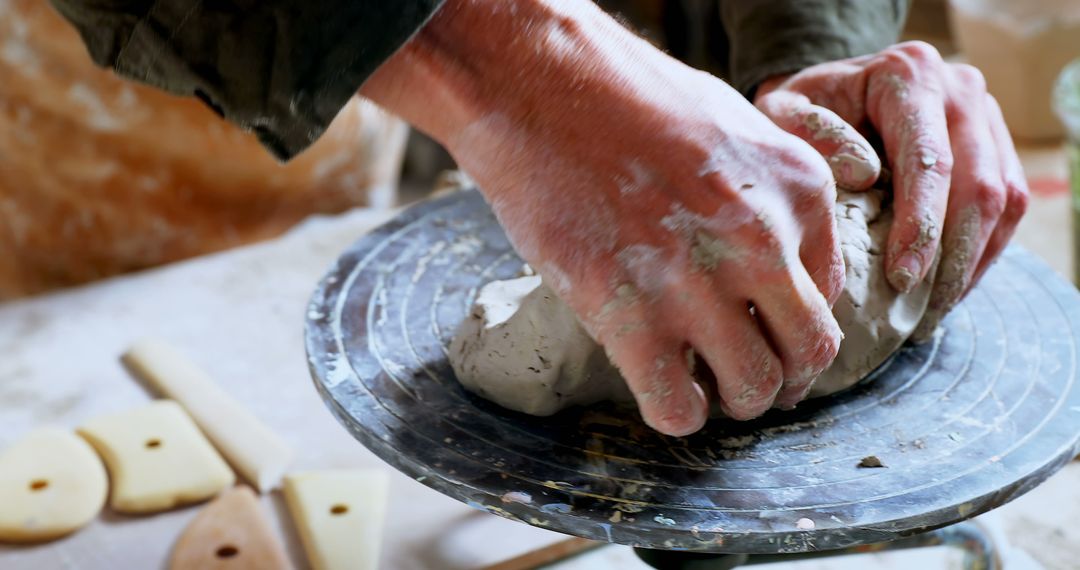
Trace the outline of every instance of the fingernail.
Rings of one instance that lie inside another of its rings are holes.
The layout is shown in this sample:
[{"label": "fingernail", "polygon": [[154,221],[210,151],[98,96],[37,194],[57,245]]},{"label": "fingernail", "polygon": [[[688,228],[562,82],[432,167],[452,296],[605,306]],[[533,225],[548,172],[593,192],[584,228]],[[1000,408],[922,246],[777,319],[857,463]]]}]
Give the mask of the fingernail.
[{"label": "fingernail", "polygon": [[838,149],[828,160],[838,185],[841,189],[852,190],[861,189],[873,183],[880,171],[880,161],[875,157],[867,157],[861,147],[853,143],[846,143]]},{"label": "fingernail", "polygon": [[798,394],[776,399],[776,407],[777,407],[785,411],[789,411],[795,409],[796,405],[804,401],[809,394],[816,380],[812,381],[799,388]]},{"label": "fingernail", "polygon": [[889,281],[894,288],[903,293],[907,293],[914,289],[918,282],[918,276],[921,272],[921,264],[914,256],[910,254],[900,258],[895,264],[895,267],[889,275]]},{"label": "fingernail", "polygon": [[697,432],[704,427],[708,417],[707,405],[704,393],[696,383],[692,383],[691,390],[687,392],[681,402],[660,417],[655,429],[672,436],[681,437]]}]

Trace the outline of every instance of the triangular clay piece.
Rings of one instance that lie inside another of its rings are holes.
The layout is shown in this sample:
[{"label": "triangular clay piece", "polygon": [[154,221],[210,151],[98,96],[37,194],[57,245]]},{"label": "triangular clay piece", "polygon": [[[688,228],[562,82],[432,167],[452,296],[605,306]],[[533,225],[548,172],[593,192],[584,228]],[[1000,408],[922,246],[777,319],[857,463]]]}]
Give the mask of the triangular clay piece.
[{"label": "triangular clay piece", "polygon": [[300,472],[287,475],[284,480],[284,494],[290,514],[297,528],[311,567],[315,570],[378,570],[384,520],[387,505],[389,479],[385,471],[370,469],[348,469]]},{"label": "triangular clay piece", "polygon": [[175,544],[169,566],[170,570],[267,570],[292,569],[291,565],[280,543],[268,523],[252,490],[244,486],[238,486],[223,493],[202,509],[186,528]]}]

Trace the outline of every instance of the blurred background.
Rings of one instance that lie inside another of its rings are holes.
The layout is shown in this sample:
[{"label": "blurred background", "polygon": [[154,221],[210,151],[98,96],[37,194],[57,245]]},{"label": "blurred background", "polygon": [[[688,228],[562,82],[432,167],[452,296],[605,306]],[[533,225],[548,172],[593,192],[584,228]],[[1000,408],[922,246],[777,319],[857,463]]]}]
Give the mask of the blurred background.
[{"label": "blurred background", "polygon": [[[406,204],[428,195],[440,174],[454,167],[452,159],[435,143],[358,97],[347,106],[328,133],[310,150],[288,165],[278,165],[245,133],[224,123],[197,101],[180,99],[125,81],[92,66],[76,33],[65,25],[44,0],[4,0],[0,8],[0,170],[0,301],[75,285],[274,237],[314,215],[331,215],[357,208],[386,208]],[[968,61],[983,70],[1022,151],[1035,199],[1017,239],[1043,256],[1064,275],[1073,275],[1066,123],[1052,107],[1053,85],[1068,62],[1080,56],[1080,2],[1069,0],[915,0],[904,39],[928,40],[949,58]],[[718,4],[711,0],[602,0],[602,4],[655,43],[696,66],[710,69],[709,17]],[[1077,89],[1075,78],[1059,94],[1061,113],[1071,114],[1075,130],[1080,130]]]}]

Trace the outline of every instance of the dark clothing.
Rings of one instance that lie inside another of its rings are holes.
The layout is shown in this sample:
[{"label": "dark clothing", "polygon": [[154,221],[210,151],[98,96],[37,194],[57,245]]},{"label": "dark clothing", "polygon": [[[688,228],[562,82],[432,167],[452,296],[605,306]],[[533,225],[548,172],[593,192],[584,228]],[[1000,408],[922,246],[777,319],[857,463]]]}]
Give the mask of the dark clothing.
[{"label": "dark clothing", "polygon": [[[251,131],[282,161],[292,157],[314,142],[367,78],[429,19],[444,0],[51,0],[58,10],[78,28],[95,62],[122,75],[178,94],[198,97],[225,118]],[[894,42],[906,15],[907,0],[665,0],[669,6],[707,6],[716,29],[706,34],[711,53],[726,61],[731,82],[747,95],[766,77],[826,61],[874,52]]]},{"label": "dark clothing", "polygon": [[629,23],[651,40],[667,49],[672,55],[694,66],[711,72],[725,79],[745,95],[750,96],[759,84],[770,76],[797,71],[819,63],[874,53],[896,42],[904,25],[911,0],[598,0],[605,9],[622,14]]},{"label": "dark clothing", "polygon": [[748,96],[759,84],[770,76],[797,71],[819,63],[874,53],[896,42],[907,16],[908,0],[795,0],[779,2],[756,0],[720,0],[721,20],[726,31],[730,48],[728,73],[733,85]]},{"label": "dark clothing", "polygon": [[227,119],[254,132],[272,153],[284,161],[305,149],[320,136],[369,75],[413,35],[444,0],[52,0],[55,7],[78,28],[96,64],[115,69],[119,74],[181,95],[198,97]]}]

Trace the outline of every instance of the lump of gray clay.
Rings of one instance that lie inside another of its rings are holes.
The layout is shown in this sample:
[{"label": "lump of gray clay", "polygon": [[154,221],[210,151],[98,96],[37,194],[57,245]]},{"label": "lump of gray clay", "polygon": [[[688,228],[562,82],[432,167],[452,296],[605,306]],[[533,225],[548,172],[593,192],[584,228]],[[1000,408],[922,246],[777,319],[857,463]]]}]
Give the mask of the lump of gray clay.
[{"label": "lump of gray clay", "polygon": [[[589,336],[572,311],[535,274],[514,279],[489,283],[481,289],[468,315],[452,339],[449,351],[450,361],[459,381],[469,390],[504,407],[531,415],[548,416],[572,405],[586,405],[606,400],[629,403],[634,401],[622,377],[608,359],[602,347]],[[846,270],[846,287],[832,310],[845,336],[835,362],[816,381],[809,397],[820,397],[849,388],[880,365],[911,336],[925,313],[933,281],[929,278],[908,294],[898,293],[887,284],[883,259],[893,212],[882,208],[882,191],[840,192],[835,212]]]}]

